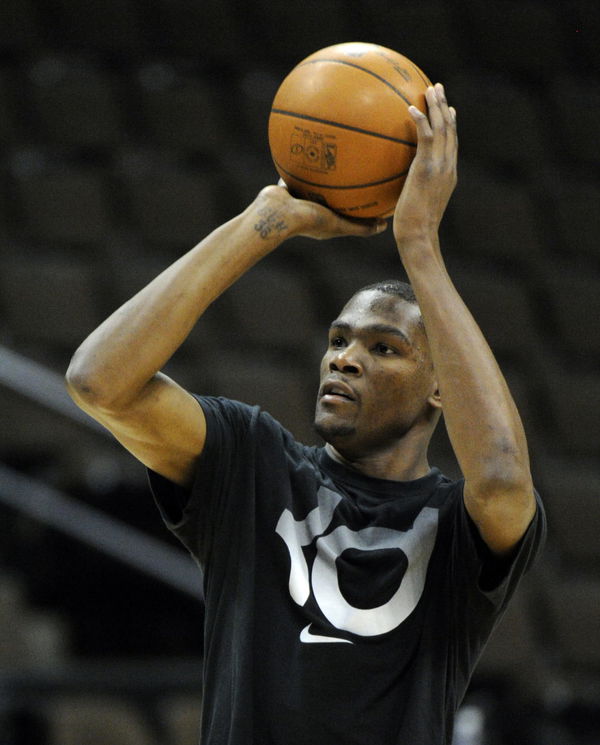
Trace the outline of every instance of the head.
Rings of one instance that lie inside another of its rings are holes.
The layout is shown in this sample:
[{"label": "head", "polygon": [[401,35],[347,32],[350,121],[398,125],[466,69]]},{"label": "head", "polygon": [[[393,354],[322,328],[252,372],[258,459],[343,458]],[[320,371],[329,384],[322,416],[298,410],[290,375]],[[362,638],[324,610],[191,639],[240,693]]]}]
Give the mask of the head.
[{"label": "head", "polygon": [[321,364],[320,384],[315,415],[315,427],[321,436],[345,457],[354,458],[389,449],[410,438],[417,448],[426,449],[440,415],[441,405],[424,325],[415,296],[410,285],[398,280],[387,280],[361,288],[348,302],[330,326],[327,350]]}]

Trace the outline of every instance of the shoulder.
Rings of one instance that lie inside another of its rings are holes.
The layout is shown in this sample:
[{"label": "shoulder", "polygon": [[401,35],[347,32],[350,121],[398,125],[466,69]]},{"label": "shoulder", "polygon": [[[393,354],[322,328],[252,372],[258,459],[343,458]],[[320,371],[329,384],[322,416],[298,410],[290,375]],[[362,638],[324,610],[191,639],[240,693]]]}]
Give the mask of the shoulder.
[{"label": "shoulder", "polygon": [[252,405],[228,398],[195,395],[204,412],[206,420],[206,444],[203,461],[221,457],[227,452],[253,454],[253,458],[265,460],[268,466],[269,459],[274,457],[277,452],[293,460],[314,461],[318,447],[304,444],[296,440],[294,435],[268,412],[257,405]]},{"label": "shoulder", "polygon": [[237,425],[241,426],[248,425],[257,414],[260,408],[239,401],[219,396],[206,396],[193,393],[194,397],[202,407],[208,422],[209,420],[218,421],[222,421],[233,426]]}]

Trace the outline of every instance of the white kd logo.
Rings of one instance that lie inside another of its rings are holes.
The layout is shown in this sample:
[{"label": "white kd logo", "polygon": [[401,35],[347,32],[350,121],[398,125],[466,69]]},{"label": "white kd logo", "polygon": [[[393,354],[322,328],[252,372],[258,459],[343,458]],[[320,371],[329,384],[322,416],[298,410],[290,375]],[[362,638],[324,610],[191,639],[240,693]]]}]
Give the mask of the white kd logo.
[{"label": "white kd logo", "polygon": [[[422,509],[410,530],[404,532],[382,527],[369,527],[356,532],[342,525],[327,535],[323,535],[331,521],[335,510],[341,499],[340,495],[325,487],[320,487],[318,494],[318,506],[310,512],[304,520],[296,521],[289,510],[284,510],[275,529],[285,543],[290,555],[289,591],[292,599],[302,607],[310,597],[311,583],[316,602],[324,615],[335,628],[363,636],[373,636],[387,633],[401,624],[414,610],[423,592],[427,568],[436,539],[439,510],[427,507]],[[387,602],[375,608],[358,608],[347,602],[340,589],[336,560],[347,549],[370,551],[385,549],[402,549],[408,560],[407,569],[397,589]],[[300,634],[303,642],[348,642],[346,639],[311,635],[307,626]],[[311,545],[315,537],[317,554],[309,578],[309,569],[301,547]]]}]

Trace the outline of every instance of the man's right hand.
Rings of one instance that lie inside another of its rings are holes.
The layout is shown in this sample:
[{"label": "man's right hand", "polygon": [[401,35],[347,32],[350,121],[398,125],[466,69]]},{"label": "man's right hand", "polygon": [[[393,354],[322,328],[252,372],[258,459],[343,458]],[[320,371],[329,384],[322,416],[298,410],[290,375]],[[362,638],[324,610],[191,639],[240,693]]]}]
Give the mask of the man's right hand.
[{"label": "man's right hand", "polygon": [[294,197],[289,192],[284,182],[280,179],[279,184],[265,187],[260,193],[258,199],[264,199],[281,205],[282,211],[289,215],[292,234],[320,240],[348,236],[368,237],[383,232],[387,227],[387,222],[383,219],[351,219],[343,216],[318,203]]}]

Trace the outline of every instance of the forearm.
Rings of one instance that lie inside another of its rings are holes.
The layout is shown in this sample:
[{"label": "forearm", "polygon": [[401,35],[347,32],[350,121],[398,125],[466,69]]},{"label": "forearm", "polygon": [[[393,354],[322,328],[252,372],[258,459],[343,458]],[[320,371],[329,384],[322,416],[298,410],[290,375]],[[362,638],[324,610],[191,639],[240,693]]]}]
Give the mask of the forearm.
[{"label": "forearm", "polygon": [[83,343],[75,353],[66,377],[72,393],[95,404],[110,407],[124,406],[140,392],[146,384],[165,364],[184,341],[206,308],[248,269],[280,244],[290,232],[289,220],[257,199],[242,213],[217,229],[194,248],[169,267],[101,324]]},{"label": "forearm", "polygon": [[501,371],[481,331],[456,290],[446,270],[434,237],[399,246],[400,254],[422,312],[439,387],[447,430],[460,467],[473,493],[489,492],[495,488],[524,487],[530,480],[527,444],[520,417]]},{"label": "forearm", "polygon": [[504,554],[513,550],[529,525],[535,510],[526,439],[520,418],[503,376],[489,347],[476,323],[455,289],[445,268],[438,242],[439,225],[456,182],[457,151],[456,112],[447,102],[442,85],[427,89],[428,116],[410,107],[418,134],[417,152],[397,205],[394,220],[394,233],[401,258],[418,301],[424,321],[448,434],[465,479],[464,494],[465,506],[487,545],[495,553]]}]

